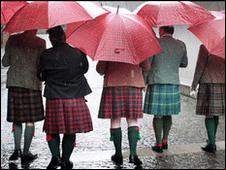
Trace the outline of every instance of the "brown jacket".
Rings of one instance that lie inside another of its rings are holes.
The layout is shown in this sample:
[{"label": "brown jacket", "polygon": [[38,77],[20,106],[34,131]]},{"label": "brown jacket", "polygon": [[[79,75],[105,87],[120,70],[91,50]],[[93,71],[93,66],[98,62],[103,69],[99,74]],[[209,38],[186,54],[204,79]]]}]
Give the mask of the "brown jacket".
[{"label": "brown jacket", "polygon": [[213,55],[209,53],[204,45],[201,45],[200,48],[197,62],[194,76],[192,84],[192,89],[195,90],[198,84],[203,83],[225,83],[225,60],[219,57]]},{"label": "brown jacket", "polygon": [[145,87],[144,78],[143,79],[142,68],[144,72],[145,71],[146,71],[150,68],[149,63],[147,60],[145,61],[139,65],[135,65],[131,64],[116,62],[109,62],[101,61],[97,63],[96,69],[99,74],[104,75],[104,87],[126,86],[138,87],[141,88]]},{"label": "brown jacket", "polygon": [[5,53],[2,60],[2,65],[6,67],[9,66],[8,73],[7,71],[7,76],[6,87],[21,87],[30,89],[35,90],[41,90],[41,82],[37,77],[37,69],[40,53],[46,48],[46,44],[44,40],[38,37],[34,37],[28,36],[30,35],[25,32],[23,33],[10,36],[6,44],[5,51]]}]

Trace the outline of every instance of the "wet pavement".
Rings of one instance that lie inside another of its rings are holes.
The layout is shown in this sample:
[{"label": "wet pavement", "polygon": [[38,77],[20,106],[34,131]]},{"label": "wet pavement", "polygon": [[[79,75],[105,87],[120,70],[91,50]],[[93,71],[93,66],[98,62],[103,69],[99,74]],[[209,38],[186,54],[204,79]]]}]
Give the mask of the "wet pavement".
[{"label": "wet pavement", "polygon": [[[109,141],[110,135],[109,128],[110,124],[109,120],[97,119],[99,103],[101,95],[103,78],[96,73],[95,68],[96,62],[94,62],[89,59],[90,67],[86,77],[91,87],[93,92],[86,97],[92,116],[94,131],[87,133],[77,134],[77,139],[76,146],[72,154],[71,159],[74,164],[74,169],[117,169],[121,168],[126,169],[153,169],[210,169],[225,169],[225,117],[220,117],[217,138],[217,150],[216,155],[204,153],[200,148],[200,146],[205,144],[207,137],[204,122],[204,117],[195,115],[195,108],[196,100],[182,95],[181,101],[182,100],[181,112],[178,116],[173,116],[173,123],[169,138],[169,150],[165,152],[161,155],[153,153],[151,150],[151,145],[154,145],[155,141],[154,133],[152,125],[153,116],[144,114],[144,118],[139,120],[142,139],[138,143],[138,152],[143,162],[143,167],[136,167],[133,165],[128,163],[129,148],[127,136],[127,126],[125,118],[122,121],[123,139],[122,146],[124,159],[124,163],[122,167],[117,167],[111,162],[110,157],[114,152],[113,142]],[[20,161],[10,162],[7,160],[13,151],[14,147],[13,135],[11,131],[12,127],[11,123],[6,122],[7,102],[7,89],[5,88],[5,84],[7,68],[1,67],[1,169],[45,169],[51,159],[51,155],[45,139],[45,133],[42,132],[43,121],[36,123],[35,136],[32,142],[30,151],[33,153],[37,153],[39,157],[27,167],[22,167]],[[4,49],[2,49],[0,54],[2,54]],[[23,147],[23,137],[22,139],[22,149]]]}]

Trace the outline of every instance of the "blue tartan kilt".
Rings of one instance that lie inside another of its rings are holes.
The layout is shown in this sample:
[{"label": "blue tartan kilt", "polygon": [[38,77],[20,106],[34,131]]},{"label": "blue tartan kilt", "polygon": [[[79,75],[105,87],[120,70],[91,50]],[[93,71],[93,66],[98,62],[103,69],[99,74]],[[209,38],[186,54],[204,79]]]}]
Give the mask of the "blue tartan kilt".
[{"label": "blue tartan kilt", "polygon": [[181,110],[180,95],[179,85],[165,84],[155,84],[153,85],[148,85],[148,86],[145,97],[144,106],[144,113],[150,114],[158,116],[163,116],[174,115],[178,114]]}]

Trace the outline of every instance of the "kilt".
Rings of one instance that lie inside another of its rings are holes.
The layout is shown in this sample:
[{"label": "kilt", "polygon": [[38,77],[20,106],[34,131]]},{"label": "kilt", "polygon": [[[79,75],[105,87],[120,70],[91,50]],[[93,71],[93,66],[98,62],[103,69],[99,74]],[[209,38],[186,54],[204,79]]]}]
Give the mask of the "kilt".
[{"label": "kilt", "polygon": [[220,116],[225,115],[225,84],[204,84],[204,83],[199,85],[199,88],[197,96],[196,114],[198,115],[215,116]]},{"label": "kilt", "polygon": [[88,107],[85,102],[85,98],[79,98],[77,99],[47,99],[46,102],[46,117],[44,122],[43,131],[44,131],[48,134],[61,134],[59,133],[66,134],[83,133],[88,132],[93,130],[93,127],[90,113]]},{"label": "kilt", "polygon": [[142,88],[123,86],[119,87],[109,87],[103,88],[103,89],[99,111],[98,118],[105,118],[112,119],[124,117],[132,119],[133,118],[141,118],[143,117],[142,108]]},{"label": "kilt", "polygon": [[18,87],[9,87],[8,90],[8,98],[7,121],[10,122],[20,123],[29,122],[33,122],[40,121],[44,119],[44,111],[42,99],[42,95],[40,90],[35,90]]},{"label": "kilt", "polygon": [[179,85],[167,84],[155,84],[153,85],[148,85],[145,97],[144,106],[144,113],[150,114],[158,116],[162,116],[175,115],[179,113],[181,109],[180,106],[180,94]]}]

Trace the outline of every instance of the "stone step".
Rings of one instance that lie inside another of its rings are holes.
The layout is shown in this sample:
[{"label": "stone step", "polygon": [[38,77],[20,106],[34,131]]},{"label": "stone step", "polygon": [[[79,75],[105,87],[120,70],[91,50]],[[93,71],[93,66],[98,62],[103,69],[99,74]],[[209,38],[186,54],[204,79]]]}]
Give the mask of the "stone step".
[{"label": "stone step", "polygon": [[[206,143],[196,143],[192,144],[188,144],[174,145],[169,145],[169,148],[162,153],[157,153],[152,151],[151,148],[138,148],[138,155],[142,157],[145,156],[152,156],[156,157],[161,156],[166,156],[177,155],[181,154],[194,153],[203,152],[200,147],[206,145]],[[71,161],[76,162],[96,161],[98,161],[109,160],[114,153],[116,151],[112,150],[108,150],[104,151],[91,151],[77,152],[73,152],[75,153],[71,155]],[[218,141],[217,143],[216,141],[217,149],[218,150],[225,150],[225,141]],[[128,149],[123,151],[123,156],[124,158],[128,158],[129,156],[129,151]]]}]

